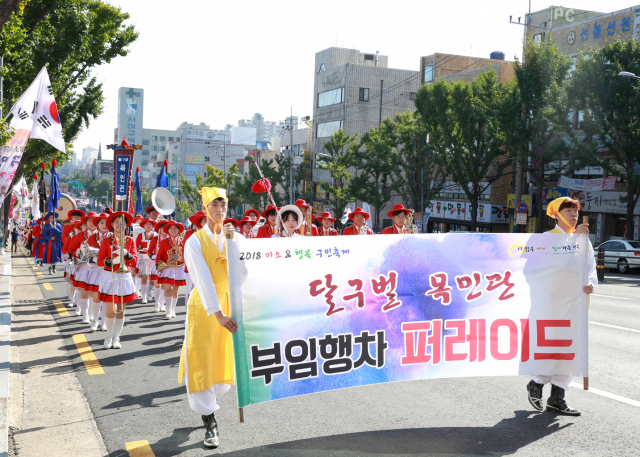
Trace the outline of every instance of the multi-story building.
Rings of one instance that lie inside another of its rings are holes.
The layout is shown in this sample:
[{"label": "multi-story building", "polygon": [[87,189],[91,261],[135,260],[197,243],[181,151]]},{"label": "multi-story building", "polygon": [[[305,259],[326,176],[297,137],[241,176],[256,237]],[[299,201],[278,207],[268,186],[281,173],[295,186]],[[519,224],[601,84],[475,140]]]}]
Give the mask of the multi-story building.
[{"label": "multi-story building", "polygon": [[[342,129],[349,134],[362,134],[380,125],[381,120],[415,108],[413,96],[420,85],[420,71],[388,68],[388,57],[377,53],[364,53],[354,49],[331,47],[315,54],[313,118],[313,138],[310,159],[312,167],[312,180],[315,186],[322,182],[328,182],[331,178],[327,171],[317,168],[316,161],[318,154],[324,154],[324,142],[337,131]],[[316,208],[324,207],[322,198],[315,198]]]},{"label": "multi-story building", "polygon": [[86,165],[88,165],[92,163],[94,159],[97,159],[98,153],[98,149],[95,148],[91,146],[82,149],[82,155],[81,162],[85,164]]},{"label": "multi-story building", "polygon": [[[554,5],[526,16],[525,35],[536,42],[552,38],[555,44],[574,61],[573,72],[579,53],[587,49],[597,49],[612,41],[638,39],[640,35],[640,5],[608,13],[582,10]],[[626,186],[619,178],[614,190],[586,192],[562,189],[565,193],[580,200],[584,211],[580,214],[589,216],[591,233],[595,233],[594,240],[597,244],[610,239],[619,239],[625,236],[626,224]],[[574,172],[572,178],[593,179],[607,177],[606,171],[601,167],[589,167]],[[640,203],[635,208],[634,228],[626,233],[629,239],[640,239]],[[544,180],[545,196],[557,188],[557,181]],[[573,115],[576,128],[582,118],[582,112],[575,111]],[[608,150],[605,146],[598,151],[605,157]]]}]

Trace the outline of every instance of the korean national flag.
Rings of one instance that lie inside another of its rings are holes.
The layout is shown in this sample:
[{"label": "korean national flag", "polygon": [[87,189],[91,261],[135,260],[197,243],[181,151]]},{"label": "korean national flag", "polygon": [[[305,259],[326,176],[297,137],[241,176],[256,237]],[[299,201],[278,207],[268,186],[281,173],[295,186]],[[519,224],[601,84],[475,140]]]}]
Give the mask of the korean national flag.
[{"label": "korean national flag", "polygon": [[37,103],[35,111],[31,116],[34,121],[30,136],[30,138],[36,138],[44,140],[62,152],[65,152],[65,144],[62,132],[62,128],[54,95],[48,74],[45,67],[40,74],[41,79]]}]

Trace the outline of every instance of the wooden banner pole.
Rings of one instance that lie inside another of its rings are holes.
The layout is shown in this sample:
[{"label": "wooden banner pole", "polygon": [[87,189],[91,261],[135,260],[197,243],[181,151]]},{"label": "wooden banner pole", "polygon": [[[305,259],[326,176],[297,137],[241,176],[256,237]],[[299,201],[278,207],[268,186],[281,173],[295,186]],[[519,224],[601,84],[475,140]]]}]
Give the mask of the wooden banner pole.
[{"label": "wooden banner pole", "polygon": [[[589,378],[588,376],[583,378],[583,390],[589,390]],[[583,224],[587,224],[588,227],[589,219],[588,221],[588,216],[583,216]]]}]

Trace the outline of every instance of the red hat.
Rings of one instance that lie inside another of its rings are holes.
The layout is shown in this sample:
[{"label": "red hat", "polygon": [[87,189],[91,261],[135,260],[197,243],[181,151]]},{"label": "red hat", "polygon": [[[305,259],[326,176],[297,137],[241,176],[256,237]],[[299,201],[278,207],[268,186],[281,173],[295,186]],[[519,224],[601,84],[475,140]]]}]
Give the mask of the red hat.
[{"label": "red hat", "polygon": [[267,178],[263,178],[254,183],[254,184],[251,188],[253,192],[258,193],[262,193],[267,192],[271,190],[272,186],[270,182]]},{"label": "red hat", "polygon": [[267,213],[272,210],[278,212],[279,209],[273,205],[268,205],[266,209],[263,211],[262,216],[266,218],[267,217]]},{"label": "red hat", "polygon": [[353,221],[354,215],[359,214],[361,214],[365,216],[365,220],[368,220],[370,217],[371,216],[362,209],[363,208],[357,207],[354,212],[349,213],[348,218]]},{"label": "red hat", "polygon": [[91,212],[81,218],[80,220],[82,223],[86,223],[88,219],[92,219],[93,217],[98,216],[98,214],[94,212]]},{"label": "red hat", "polygon": [[412,210],[406,208],[401,204],[397,204],[393,206],[392,210],[387,213],[387,214],[389,217],[393,217],[393,213],[397,211],[402,211],[406,213],[404,214],[410,214]]},{"label": "red hat", "polygon": [[82,217],[85,216],[85,212],[79,209],[73,209],[69,211],[67,215],[68,219],[73,219],[71,218],[75,215],[78,215]]},{"label": "red hat", "polygon": [[168,223],[168,221],[163,219],[164,220],[160,220],[155,223],[155,229],[158,233],[159,232],[161,227]]},{"label": "red hat", "polygon": [[118,211],[120,212],[115,212],[110,214],[107,219],[107,228],[111,231],[113,231],[113,228],[112,223],[115,218],[119,217],[124,216],[125,220],[125,228],[129,227],[132,223],[133,217],[130,213],[123,211]]},{"label": "red hat", "polygon": [[257,223],[257,220],[250,220],[252,219],[248,216],[244,216],[241,220],[237,222],[236,227],[241,227],[246,223],[251,223],[253,228]]},{"label": "red hat", "polygon": [[155,211],[158,212],[156,208],[152,205],[150,206],[146,209],[146,213],[149,214],[150,214],[151,211]]},{"label": "red hat", "polygon": [[259,211],[255,209],[250,209],[245,212],[245,216],[249,216],[252,212],[253,213],[255,214],[257,219],[259,219],[261,216]]},{"label": "red hat", "polygon": [[92,218],[92,221],[93,225],[97,227],[100,220],[103,219],[107,220],[109,216],[107,213],[102,213],[99,215],[97,215]]},{"label": "red hat", "polygon": [[321,222],[323,218],[328,218],[330,219],[332,223],[336,221],[336,219],[331,217],[331,215],[329,212],[325,212],[318,216],[318,218]]},{"label": "red hat", "polygon": [[189,221],[195,226],[199,228],[200,228],[199,224],[203,218],[206,219],[207,217],[204,211],[198,211],[190,217],[189,216]]},{"label": "red hat", "polygon": [[104,213],[109,214],[113,213],[112,212],[112,211],[111,207],[107,207],[104,209]]},{"label": "red hat", "polygon": [[144,220],[145,218],[141,215],[137,215],[133,220],[134,223],[140,220]]},{"label": "red hat", "polygon": [[168,229],[173,226],[175,226],[179,228],[179,234],[184,232],[184,226],[180,222],[174,221],[169,221],[171,222],[167,222],[164,228],[165,233],[168,233]]},{"label": "red hat", "polygon": [[157,224],[150,218],[143,218],[139,225],[144,228],[144,226],[146,223],[150,223],[152,224],[152,228],[155,228],[155,224]]},{"label": "red hat", "polygon": [[299,207],[303,207],[310,208],[312,207],[308,205],[305,200],[301,199],[299,199],[295,201],[295,206]]},{"label": "red hat", "polygon": [[226,225],[227,223],[231,223],[236,227],[237,227],[238,221],[237,219],[231,218],[226,218],[223,223],[223,225]]},{"label": "red hat", "polygon": [[[80,221],[76,221],[73,223],[74,229],[81,230],[82,221],[78,220]],[[36,220],[39,221],[40,221],[40,219]]]}]

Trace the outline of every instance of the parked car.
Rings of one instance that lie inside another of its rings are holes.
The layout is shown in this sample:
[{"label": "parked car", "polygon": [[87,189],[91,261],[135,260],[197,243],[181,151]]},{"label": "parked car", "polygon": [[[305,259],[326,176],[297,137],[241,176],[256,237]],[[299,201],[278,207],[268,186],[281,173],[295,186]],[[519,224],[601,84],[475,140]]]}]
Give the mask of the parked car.
[{"label": "parked car", "polygon": [[597,257],[597,251],[602,247],[605,251],[605,267],[623,274],[628,272],[632,268],[640,268],[640,241],[620,240],[609,240],[595,248]]}]

